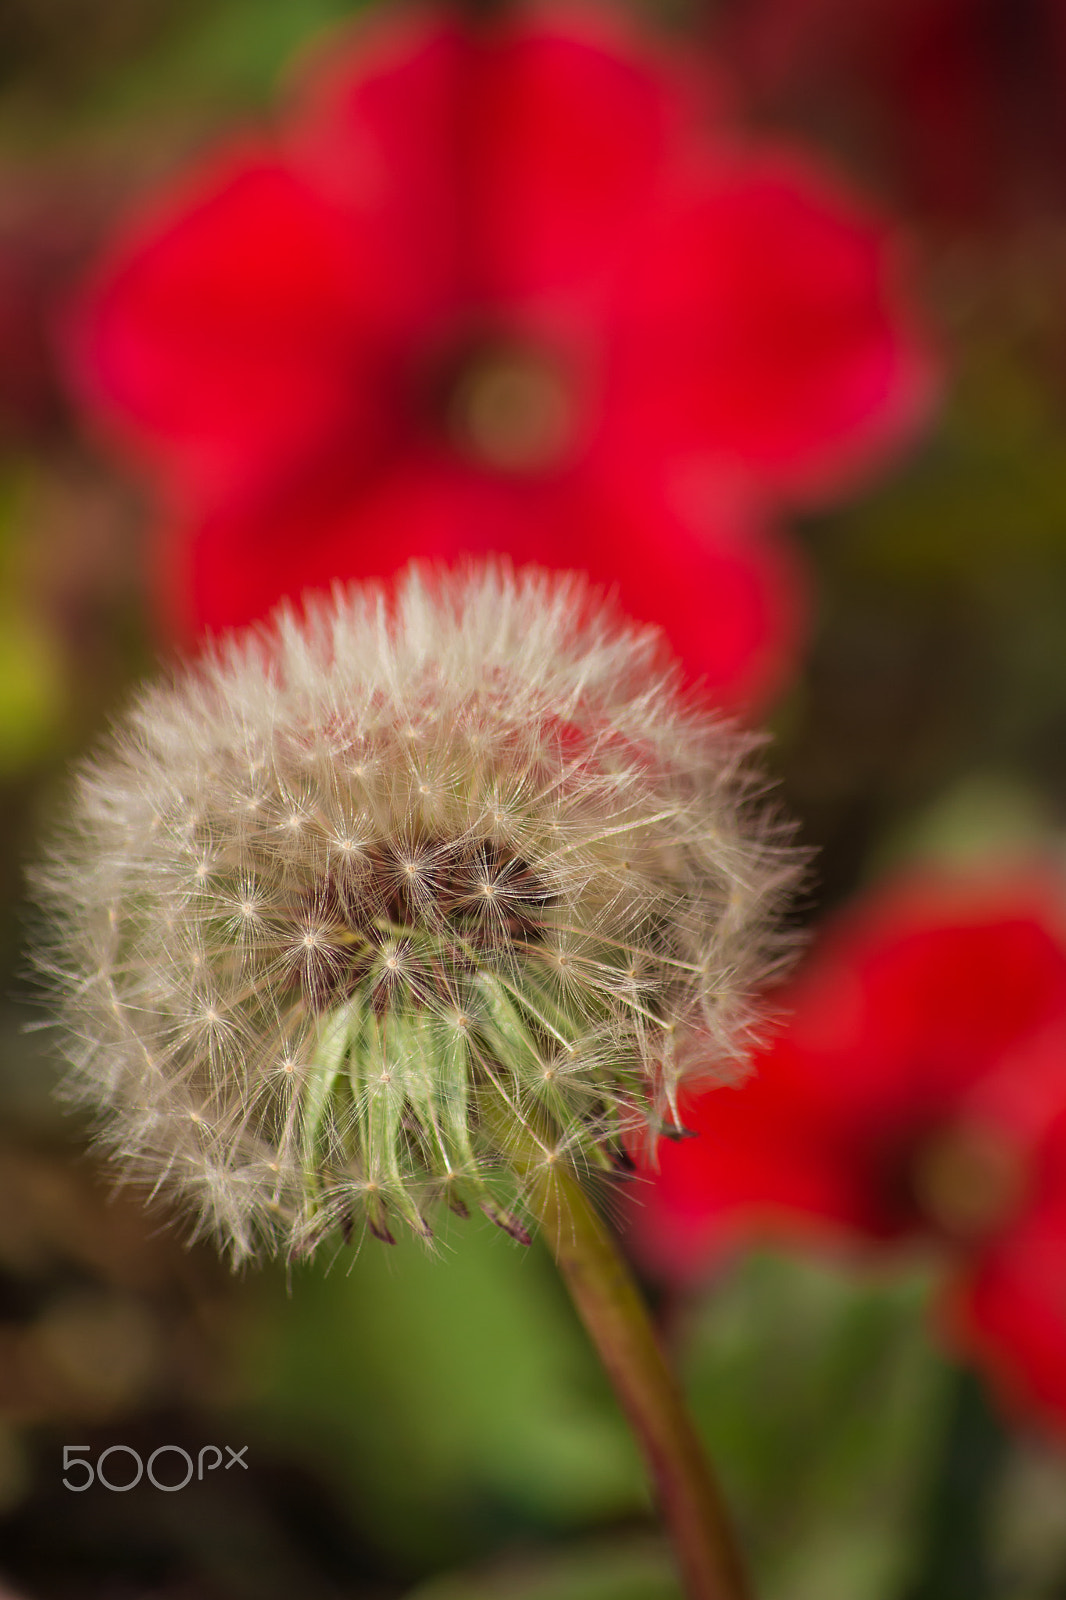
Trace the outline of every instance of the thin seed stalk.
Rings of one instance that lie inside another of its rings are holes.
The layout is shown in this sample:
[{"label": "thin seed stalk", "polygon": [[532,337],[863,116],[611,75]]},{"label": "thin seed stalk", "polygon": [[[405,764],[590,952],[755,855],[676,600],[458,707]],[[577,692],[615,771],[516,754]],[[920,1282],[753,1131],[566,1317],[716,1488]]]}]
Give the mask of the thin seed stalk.
[{"label": "thin seed stalk", "polygon": [[753,1600],[727,1508],[675,1377],[665,1359],[638,1288],[607,1227],[563,1160],[546,1165],[543,1152],[532,1138],[525,1152],[510,1146],[509,1157],[524,1172],[526,1201],[539,1219],[577,1311],[597,1351],[640,1446],[652,1480],[662,1520],[671,1539],[689,1600]]}]

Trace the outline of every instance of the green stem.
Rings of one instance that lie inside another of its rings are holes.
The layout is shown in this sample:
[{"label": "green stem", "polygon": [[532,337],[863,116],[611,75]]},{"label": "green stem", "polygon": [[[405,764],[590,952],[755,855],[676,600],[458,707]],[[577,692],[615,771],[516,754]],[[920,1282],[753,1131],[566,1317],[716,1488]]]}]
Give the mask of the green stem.
[{"label": "green stem", "polygon": [[749,1600],[751,1595],[725,1504],[689,1415],[679,1385],[666,1362],[636,1284],[609,1231],[577,1181],[561,1162],[546,1165],[542,1150],[531,1150],[526,1161],[511,1144],[509,1158],[524,1170],[526,1200],[541,1223],[579,1315],[596,1348],[644,1454],[690,1600]]}]

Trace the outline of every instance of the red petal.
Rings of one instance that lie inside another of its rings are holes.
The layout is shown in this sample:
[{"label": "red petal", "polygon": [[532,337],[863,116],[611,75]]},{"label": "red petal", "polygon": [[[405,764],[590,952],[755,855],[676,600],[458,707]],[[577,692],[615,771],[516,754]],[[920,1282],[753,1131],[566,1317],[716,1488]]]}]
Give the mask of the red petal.
[{"label": "red petal", "polygon": [[[924,1139],[958,1119],[989,1113],[981,1092],[1035,1040],[1053,1025],[1066,1029],[1066,947],[1053,888],[1022,872],[983,881],[917,878],[861,902],[831,927],[782,1001],[791,1021],[757,1066],[755,1079],[739,1091],[695,1090],[683,1111],[688,1125],[703,1131],[700,1139],[661,1149],[663,1174],[655,1180],[645,1220],[636,1224],[646,1257],[657,1255],[676,1270],[698,1270],[719,1240],[763,1227],[809,1230],[812,1219],[877,1240],[927,1229],[908,1183],[908,1167]],[[1020,1087],[1015,1086],[1011,1136],[1020,1135],[1023,1109],[1034,1127]]]},{"label": "red petal", "polygon": [[1044,1142],[1037,1185],[1023,1218],[980,1256],[970,1280],[956,1286],[941,1308],[947,1337],[956,1348],[983,1367],[1008,1406],[1041,1416],[1061,1432],[1066,1426],[1066,1096],[1064,1079],[1060,1073],[1060,1111]]},{"label": "red petal", "polygon": [[158,589],[164,610],[184,633],[241,625],[263,616],[283,597],[339,580],[388,575],[413,558],[447,560],[499,551],[513,560],[588,571],[595,581],[614,587],[631,617],[660,625],[691,674],[704,678],[708,693],[727,709],[748,709],[779,686],[795,663],[806,619],[805,590],[798,558],[783,539],[749,513],[708,505],[702,520],[682,517],[661,494],[630,480],[631,495],[610,494],[580,470],[556,479],[494,479],[412,441],[374,477],[357,478],[339,456],[330,472],[321,471],[240,510],[233,506],[202,519],[192,529],[186,517],[174,515]]},{"label": "red petal", "polygon": [[726,711],[752,714],[772,700],[796,670],[805,641],[809,616],[808,583],[800,550],[755,507],[716,482],[679,494],[677,484],[654,480],[638,461],[611,458],[598,464],[597,504],[585,515],[573,515],[562,558],[616,591],[622,609],[634,619],[659,625],[690,675],[702,679],[709,697]]},{"label": "red petal", "polygon": [[823,175],[789,150],[737,158],[705,176],[687,204],[658,219],[618,299],[618,363],[610,375],[618,398],[617,427],[632,449],[671,439],[744,471],[777,493],[808,498],[835,494],[912,436],[928,412],[934,385],[934,362],[917,328],[916,310],[902,271],[901,240]]},{"label": "red petal", "polygon": [[891,1237],[899,1232],[899,1219],[880,1192],[870,1167],[869,1152],[804,1079],[804,1065],[782,1040],[757,1061],[754,1074],[739,1087],[707,1087],[689,1092],[682,1100],[682,1121],[698,1136],[675,1144],[662,1139],[658,1151],[659,1171],[637,1189],[627,1229],[636,1255],[650,1272],[666,1279],[685,1280],[701,1275],[721,1252],[740,1238],[763,1237],[800,1241]]},{"label": "red petal", "polygon": [[354,233],[350,223],[262,148],[240,147],[216,158],[131,227],[90,290],[73,333],[77,371],[85,392],[126,427],[194,495],[220,496],[246,481],[314,453],[333,439],[365,457],[377,451],[393,420],[396,357],[383,324],[386,271],[370,236]]},{"label": "red petal", "polygon": [[375,21],[358,33],[352,53],[309,86],[300,144],[320,174],[329,172],[335,192],[360,196],[373,189],[383,224],[418,250],[429,236],[455,268],[461,296],[483,313],[502,302],[547,294],[598,295],[640,226],[653,194],[672,176],[684,147],[702,138],[698,125],[718,99],[707,73],[693,70],[597,7],[532,7],[469,28],[430,10]]}]

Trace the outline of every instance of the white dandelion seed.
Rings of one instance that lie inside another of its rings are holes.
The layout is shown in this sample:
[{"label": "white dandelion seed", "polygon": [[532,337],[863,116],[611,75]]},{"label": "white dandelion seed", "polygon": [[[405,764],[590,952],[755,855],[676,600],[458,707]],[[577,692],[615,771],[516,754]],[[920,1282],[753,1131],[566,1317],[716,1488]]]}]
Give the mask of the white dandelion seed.
[{"label": "white dandelion seed", "polygon": [[492,569],[459,577],[411,571],[392,597],[366,584],[219,644],[199,665],[143,692],[105,750],[81,772],[68,825],[35,878],[50,929],[37,959],[58,990],[73,1095],[100,1110],[101,1136],[125,1171],[183,1199],[236,1260],[262,1251],[305,1252],[334,1227],[391,1237],[398,1222],[427,1235],[432,1205],[482,1209],[521,1237],[522,1178],[508,1173],[509,1124],[551,1164],[603,1170],[623,1144],[676,1127],[679,1082],[686,1073],[742,1071],[763,1018],[759,992],[788,952],[775,920],[802,867],[749,759],[757,740],[685,697],[656,632],[621,623],[578,578]]}]

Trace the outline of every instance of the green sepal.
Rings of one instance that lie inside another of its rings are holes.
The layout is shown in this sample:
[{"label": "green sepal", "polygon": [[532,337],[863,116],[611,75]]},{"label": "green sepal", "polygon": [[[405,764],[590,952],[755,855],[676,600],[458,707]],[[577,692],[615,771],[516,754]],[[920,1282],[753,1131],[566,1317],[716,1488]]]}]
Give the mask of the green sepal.
[{"label": "green sepal", "polygon": [[338,1082],[343,1082],[342,1069],[351,1053],[358,1050],[364,1022],[364,1010],[361,997],[357,996],[327,1015],[322,1022],[303,1097],[300,1140],[302,1169],[317,1201],[320,1175],[328,1163],[329,1149],[335,1139],[327,1137],[323,1150],[324,1134],[336,1135],[335,1102]]},{"label": "green sepal", "polygon": [[505,979],[493,974],[479,974],[476,983],[485,1008],[485,1018],[479,1025],[479,1033],[485,1037],[491,1055],[513,1079],[520,1110],[528,1103],[535,1114],[547,1112],[563,1133],[568,1149],[591,1167],[609,1171],[613,1164],[594,1128],[589,1127],[579,1109],[570,1102],[563,1088],[545,1073],[555,1059],[567,1059],[576,1047],[582,1030],[532,974],[524,969],[520,976]]},{"label": "green sepal", "polygon": [[403,1117],[411,1083],[418,1078],[421,1060],[421,1044],[418,1018],[397,1009],[378,1017],[370,1013],[357,1050],[353,1050],[349,1059],[349,1073],[363,1147],[367,1214],[372,1231],[391,1241],[386,1216],[388,1208],[394,1209],[419,1234],[429,1239],[432,1232],[412,1198],[412,1187],[418,1176],[411,1158]]}]

